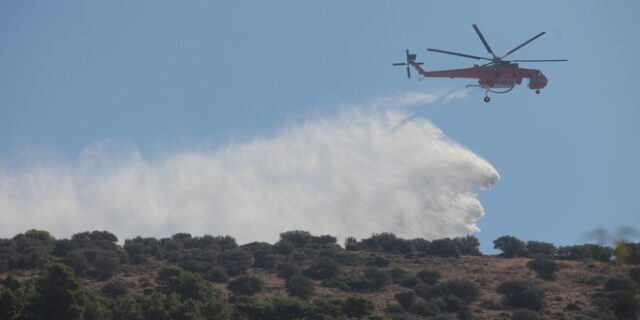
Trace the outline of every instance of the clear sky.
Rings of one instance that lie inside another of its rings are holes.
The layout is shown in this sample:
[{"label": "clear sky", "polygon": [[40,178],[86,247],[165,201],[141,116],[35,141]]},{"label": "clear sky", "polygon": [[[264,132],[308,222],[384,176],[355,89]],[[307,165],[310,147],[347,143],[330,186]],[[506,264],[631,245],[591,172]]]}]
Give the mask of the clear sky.
[{"label": "clear sky", "polygon": [[612,231],[622,226],[640,226],[640,141],[640,90],[637,83],[640,72],[640,2],[634,1],[240,1],[4,1],[0,2],[0,163],[8,171],[45,158],[75,159],[88,145],[105,138],[136,145],[147,158],[160,157],[168,149],[203,143],[214,146],[268,135],[282,127],[313,115],[334,113],[340,106],[411,91],[439,92],[461,88],[470,81],[442,79],[407,80],[402,69],[391,67],[391,63],[402,61],[405,48],[415,52],[428,70],[469,67],[476,61],[424,51],[429,47],[480,55],[487,55],[470,25],[476,22],[497,54],[503,54],[543,30],[548,33],[509,57],[519,59],[569,59],[568,63],[526,64],[544,71],[550,84],[537,96],[524,85],[485,104],[479,90],[460,100],[415,108],[415,114],[427,118],[447,136],[489,161],[502,177],[491,191],[479,193],[487,215],[478,222],[484,250],[500,235],[511,234],[525,240],[544,240],[563,245],[583,242],[585,234],[599,227]]}]

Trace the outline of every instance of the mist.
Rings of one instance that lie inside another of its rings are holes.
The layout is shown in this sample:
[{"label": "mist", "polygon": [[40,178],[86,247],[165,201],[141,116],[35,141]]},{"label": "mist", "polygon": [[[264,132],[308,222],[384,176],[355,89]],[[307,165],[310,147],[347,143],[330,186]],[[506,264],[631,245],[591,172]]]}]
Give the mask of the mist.
[{"label": "mist", "polygon": [[229,144],[216,148],[190,147],[158,157],[145,158],[135,145],[120,141],[100,140],[89,146],[71,163],[41,161],[37,164],[19,168],[0,167],[0,237],[9,237],[29,229],[44,229],[59,237],[67,237],[77,232],[92,230],[109,230],[122,239],[138,236],[169,236],[177,232],[233,236],[240,242],[276,240],[280,232],[295,229],[307,230],[315,234],[331,234],[342,239],[347,236],[368,237],[373,233],[392,232],[401,237],[421,237],[429,239],[458,236],[479,231],[477,221],[485,214],[476,191],[489,188],[499,180],[499,174],[487,161],[444,135],[442,131],[426,119],[411,114],[412,106],[452,100],[464,94],[435,94],[415,92],[382,98],[355,106],[345,106],[338,114],[319,117],[288,125],[272,135]]}]

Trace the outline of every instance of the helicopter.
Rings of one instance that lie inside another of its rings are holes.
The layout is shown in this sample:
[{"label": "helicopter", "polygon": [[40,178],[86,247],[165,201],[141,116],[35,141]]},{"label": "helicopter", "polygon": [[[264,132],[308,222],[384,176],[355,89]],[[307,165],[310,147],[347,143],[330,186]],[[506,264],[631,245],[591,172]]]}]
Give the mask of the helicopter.
[{"label": "helicopter", "polygon": [[485,94],[484,98],[484,102],[490,102],[489,93],[502,94],[509,92],[514,89],[515,85],[520,85],[524,77],[529,80],[528,87],[536,92],[536,94],[540,94],[540,89],[546,87],[548,79],[540,70],[523,68],[519,67],[518,62],[565,62],[569,60],[565,59],[521,60],[505,60],[506,57],[545,34],[547,32],[542,32],[538,34],[501,56],[496,56],[476,24],[472,24],[474,29],[487,51],[492,57],[490,58],[444,50],[428,48],[427,51],[452,55],[479,60],[483,60],[490,61],[481,65],[475,64],[470,68],[433,71],[428,71],[420,67],[425,63],[416,61],[417,55],[406,50],[406,62],[396,63],[391,64],[394,66],[406,66],[407,73],[407,77],[411,79],[411,66],[420,74],[421,78],[435,77],[446,78],[459,78],[478,79],[478,84],[468,85],[465,87],[478,87],[483,89]]}]

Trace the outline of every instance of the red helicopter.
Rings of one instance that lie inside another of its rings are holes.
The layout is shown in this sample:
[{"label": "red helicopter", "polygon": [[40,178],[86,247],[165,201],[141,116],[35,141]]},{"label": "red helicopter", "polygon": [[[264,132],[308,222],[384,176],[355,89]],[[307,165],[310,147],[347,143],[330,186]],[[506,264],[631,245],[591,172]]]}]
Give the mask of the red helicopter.
[{"label": "red helicopter", "polygon": [[518,64],[513,62],[564,62],[569,60],[563,59],[529,60],[505,60],[503,59],[546,33],[543,31],[500,57],[496,56],[477,26],[473,23],[473,27],[483,44],[492,57],[490,58],[430,48],[426,49],[429,51],[459,56],[479,60],[486,60],[490,61],[482,65],[475,65],[470,68],[435,71],[427,71],[422,68],[423,62],[416,62],[417,55],[413,54],[406,50],[406,62],[400,63],[394,63],[393,66],[407,66],[407,77],[411,78],[410,67],[412,67],[423,77],[461,78],[478,79],[478,85],[469,85],[466,87],[479,87],[485,90],[484,102],[488,102],[492,99],[488,96],[489,92],[497,94],[502,94],[511,91],[516,85],[520,85],[524,77],[529,79],[528,87],[539,94],[541,89],[547,85],[547,78],[540,70],[532,69],[520,68]]}]

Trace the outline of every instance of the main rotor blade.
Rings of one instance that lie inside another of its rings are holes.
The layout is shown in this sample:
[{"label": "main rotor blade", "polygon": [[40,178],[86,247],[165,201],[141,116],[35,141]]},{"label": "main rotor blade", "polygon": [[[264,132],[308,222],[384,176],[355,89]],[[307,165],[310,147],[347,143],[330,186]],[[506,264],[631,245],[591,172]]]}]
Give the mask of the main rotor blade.
[{"label": "main rotor blade", "polygon": [[495,56],[495,55],[488,43],[481,32],[477,26],[478,25],[473,24],[473,27],[475,31],[480,38],[483,44],[489,53],[491,53],[494,58]]},{"label": "main rotor blade", "polygon": [[448,51],[438,49],[428,48],[427,50],[429,51],[447,54],[453,55],[470,58],[479,60],[482,59],[492,61],[492,59],[482,57],[471,55],[459,53]]},{"label": "main rotor blade", "polygon": [[396,66],[403,66],[408,64],[406,63],[394,63],[391,65]]},{"label": "main rotor blade", "polygon": [[503,56],[500,58],[504,58],[512,53],[526,45],[539,37],[545,34],[547,32],[542,32],[540,33],[522,44],[517,47],[513,49]]},{"label": "main rotor blade", "polygon": [[564,62],[569,61],[566,59],[547,59],[543,60],[510,60],[513,62]]}]

